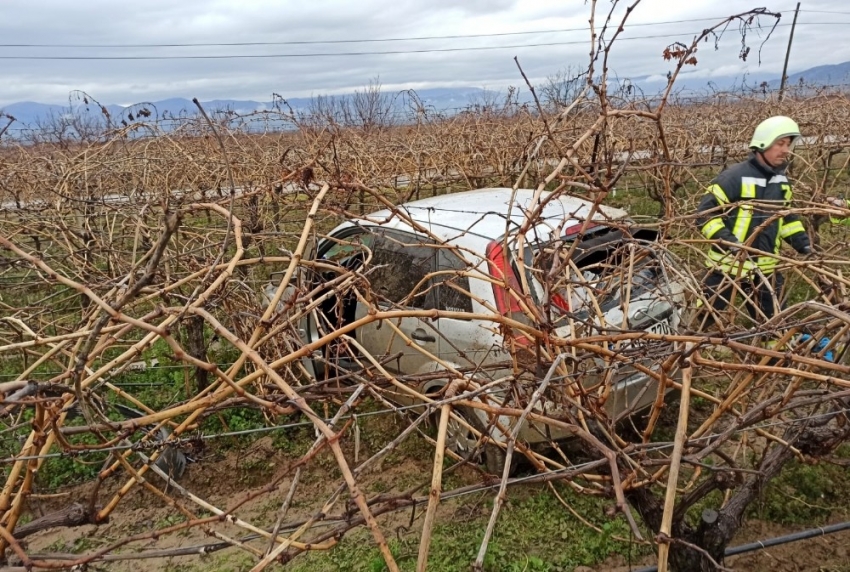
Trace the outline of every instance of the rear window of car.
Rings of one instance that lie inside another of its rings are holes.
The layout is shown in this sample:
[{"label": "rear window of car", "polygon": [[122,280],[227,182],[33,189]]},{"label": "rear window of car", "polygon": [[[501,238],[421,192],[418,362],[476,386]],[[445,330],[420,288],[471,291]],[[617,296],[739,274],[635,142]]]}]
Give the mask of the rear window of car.
[{"label": "rear window of car", "polygon": [[[524,259],[529,276],[540,302],[545,299],[547,290],[554,309],[576,313],[593,312],[597,306],[604,311],[620,300],[631,275],[631,295],[652,286],[647,273],[643,268],[649,253],[646,249],[629,249],[630,236],[617,228],[598,226],[582,236],[580,242],[576,243],[576,234],[568,234],[557,240],[532,245]],[[629,268],[633,261],[633,268],[630,275]]]}]

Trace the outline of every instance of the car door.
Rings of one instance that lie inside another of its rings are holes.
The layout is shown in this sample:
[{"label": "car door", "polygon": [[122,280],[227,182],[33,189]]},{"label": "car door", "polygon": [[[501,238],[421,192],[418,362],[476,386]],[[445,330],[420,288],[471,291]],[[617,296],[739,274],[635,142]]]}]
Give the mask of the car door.
[{"label": "car door", "polygon": [[[356,319],[366,316],[372,305],[379,311],[428,310],[436,307],[435,294],[431,274],[435,271],[437,250],[434,242],[429,239],[399,230],[381,228],[372,231],[373,239],[371,244],[372,258],[362,271],[371,285],[372,301],[367,304],[357,302]],[[429,356],[438,356],[440,347],[439,338],[440,320],[410,316],[403,316],[375,321],[358,328],[357,339],[372,356],[383,361],[385,369],[398,374],[412,374],[430,372],[437,368],[437,363]]]},{"label": "car door", "polygon": [[447,248],[443,248],[438,251],[437,260],[439,273],[435,279],[434,289],[439,310],[458,314],[441,318],[440,327],[441,336],[440,347],[440,357],[456,367],[474,371],[476,377],[491,377],[501,372],[478,368],[507,358],[498,346],[502,340],[495,332],[498,328],[493,322],[467,317],[476,312],[487,312],[484,308],[473,307],[473,297],[480,299],[492,299],[492,293],[474,291],[476,287],[481,285],[479,281],[471,280],[466,273],[470,265],[455,252]]},{"label": "car door", "polygon": [[[357,297],[350,284],[350,271],[362,273],[365,262],[368,258],[374,236],[365,228],[357,226],[348,226],[335,231],[319,243],[316,258],[322,265],[321,269],[314,268],[306,271],[308,278],[305,282],[308,290],[313,291],[316,305],[306,318],[307,341],[312,342],[329,335],[355,320],[356,316]],[[357,353],[344,339],[335,338],[313,353],[312,366],[318,379],[336,375],[336,368],[349,369],[357,366],[353,358]],[[359,341],[358,332],[354,331],[348,335]]]}]

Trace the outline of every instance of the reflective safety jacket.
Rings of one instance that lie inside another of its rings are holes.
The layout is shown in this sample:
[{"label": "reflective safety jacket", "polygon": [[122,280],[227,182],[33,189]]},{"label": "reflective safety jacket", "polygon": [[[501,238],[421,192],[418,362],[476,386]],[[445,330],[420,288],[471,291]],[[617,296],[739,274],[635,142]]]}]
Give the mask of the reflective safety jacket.
[{"label": "reflective safety jacket", "polygon": [[719,239],[744,244],[767,253],[757,256],[752,253],[733,254],[719,244],[713,244],[708,253],[707,265],[729,274],[746,276],[758,268],[766,275],[773,273],[778,261],[772,254],[779,254],[782,240],[786,240],[800,254],[810,248],[810,241],[798,214],[787,214],[782,217],[780,211],[791,207],[792,191],[783,169],[775,170],[760,161],[752,152],[747,160],[734,165],[722,172],[713,180],[699,204],[697,222],[703,235],[708,239]]}]

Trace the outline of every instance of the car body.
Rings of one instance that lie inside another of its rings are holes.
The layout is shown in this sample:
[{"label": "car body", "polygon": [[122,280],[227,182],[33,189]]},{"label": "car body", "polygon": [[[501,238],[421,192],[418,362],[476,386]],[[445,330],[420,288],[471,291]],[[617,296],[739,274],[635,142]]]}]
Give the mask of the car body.
[{"label": "car body", "polygon": [[[684,288],[668,276],[664,250],[656,247],[657,232],[636,226],[624,210],[594,204],[579,197],[542,192],[536,202],[539,207],[527,223],[536,192],[530,189],[490,188],[430,197],[343,222],[318,243],[313,258],[340,271],[304,272],[298,292],[312,291],[346,271],[358,272],[357,291],[331,291],[300,325],[303,342],[312,343],[328,333],[377,311],[396,311],[392,319],[367,321],[348,334],[357,341],[357,347],[341,338],[324,346],[302,365],[319,379],[366,364],[372,373],[382,369],[420,394],[435,397],[455,375],[434,375],[453,371],[482,385],[498,380],[509,380],[475,399],[522,409],[552,361],[541,358],[535,335],[509,324],[526,324],[534,331],[547,328],[553,339],[575,339],[604,333],[633,332],[674,333],[679,327]],[[643,345],[629,340],[607,345],[621,356],[630,351],[631,359],[619,360],[592,352],[571,350],[570,375],[555,377],[536,410],[571,420],[579,400],[585,406],[595,399],[614,423],[648,407],[667,391],[640,367],[658,371],[663,356],[669,355],[670,343],[657,340]],[[459,409],[466,423],[453,419],[450,424],[448,446],[459,454],[469,453],[478,440],[471,426],[503,444],[515,417],[500,415],[497,423],[481,409],[468,407]],[[568,437],[570,432],[527,421],[518,434],[523,444],[532,445]],[[418,399],[392,385],[394,401],[409,405]],[[487,467],[498,470],[497,455],[491,447]],[[279,283],[270,282],[265,291],[270,300]],[[517,367],[517,350],[529,363]],[[364,349],[374,360],[363,359]],[[522,233],[522,266],[519,260]]]}]

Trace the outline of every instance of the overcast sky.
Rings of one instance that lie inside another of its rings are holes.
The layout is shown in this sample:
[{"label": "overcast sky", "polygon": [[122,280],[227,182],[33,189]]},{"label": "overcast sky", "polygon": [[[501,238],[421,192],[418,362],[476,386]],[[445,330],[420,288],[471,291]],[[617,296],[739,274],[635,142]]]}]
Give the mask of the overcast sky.
[{"label": "overcast sky", "polygon": [[[527,75],[536,83],[564,68],[587,68],[590,6],[581,0],[149,0],[129,3],[99,0],[2,0],[0,106],[18,101],[66,103],[71,90],[83,89],[104,103],[127,104],[175,97],[270,100],[273,93],[293,97],[352,91],[378,78],[385,90],[470,86],[498,89],[523,83],[512,57],[517,56]],[[696,33],[729,15],[760,7],[782,13],[780,24],[762,49],[760,67],[758,51],[774,19],[762,17],[763,31],[752,30],[747,38],[752,50],[747,62],[739,60],[740,36],[736,26],[726,32],[715,52],[713,44],[704,44],[697,55],[699,75],[734,75],[746,70],[781,74],[795,1],[771,0],[763,4],[737,0],[641,0],[629,19],[619,44],[613,48],[610,70],[620,76],[664,75],[671,66],[660,57],[665,46],[676,41],[690,42]],[[802,3],[788,72],[850,60],[850,4],[845,0],[807,0]],[[229,56],[218,59],[14,59],[21,57],[118,57]],[[220,44],[224,43],[266,43],[262,45],[156,46],[151,44]],[[611,0],[599,0],[601,20]],[[473,34],[502,34],[476,38]],[[626,5],[617,10],[618,21]]]}]

